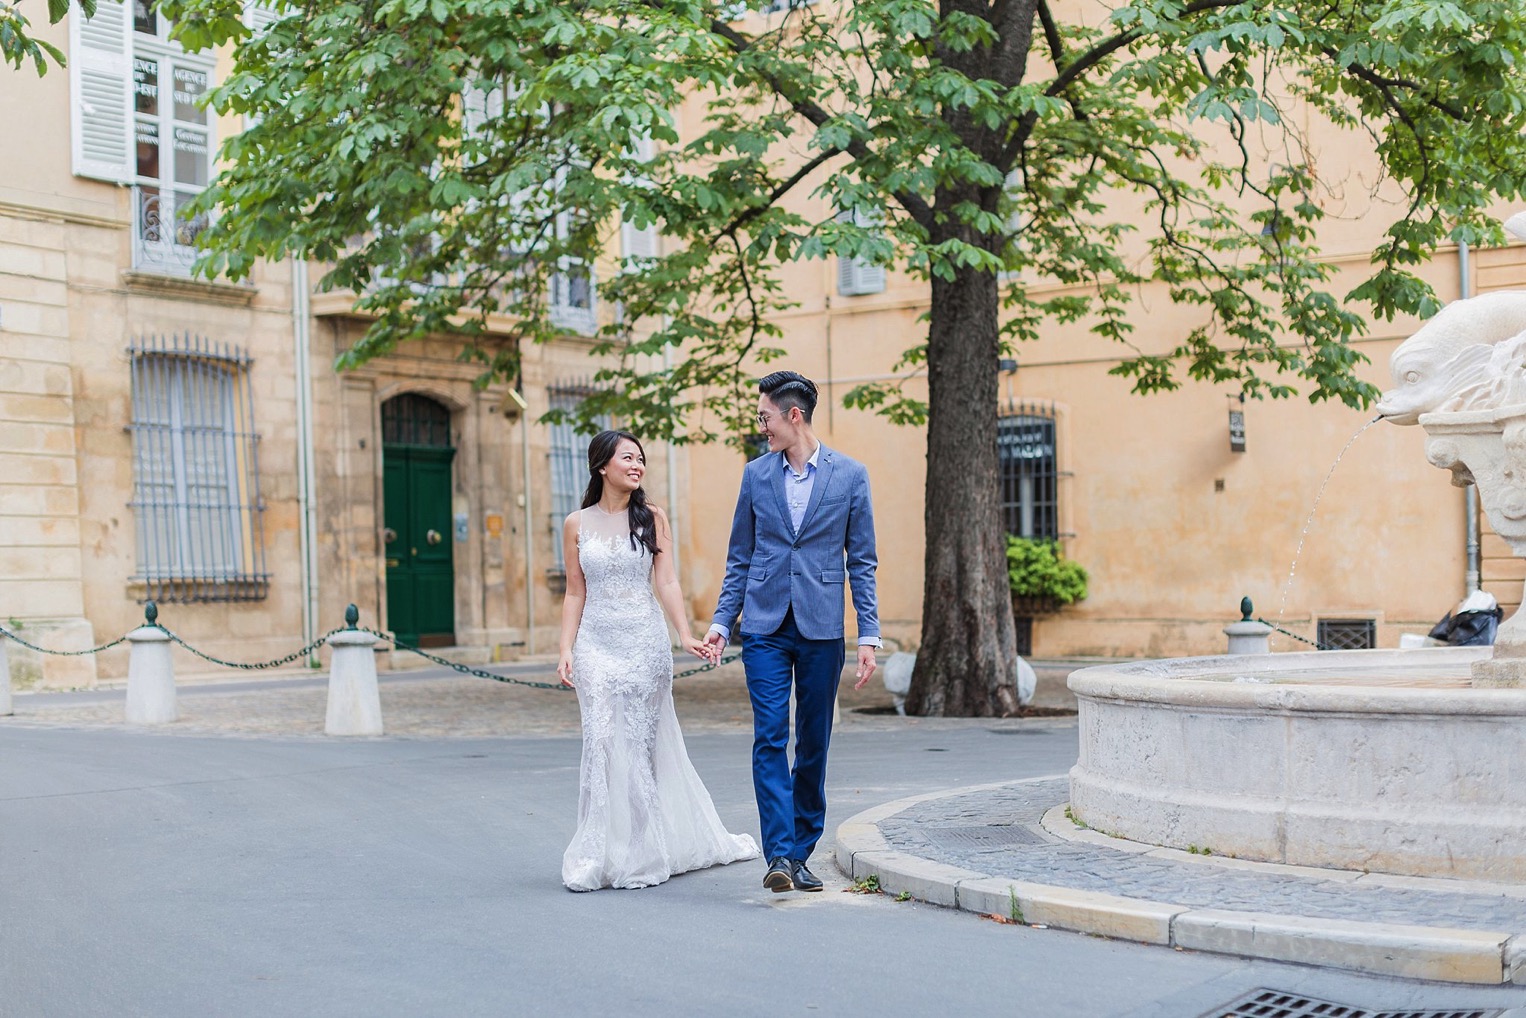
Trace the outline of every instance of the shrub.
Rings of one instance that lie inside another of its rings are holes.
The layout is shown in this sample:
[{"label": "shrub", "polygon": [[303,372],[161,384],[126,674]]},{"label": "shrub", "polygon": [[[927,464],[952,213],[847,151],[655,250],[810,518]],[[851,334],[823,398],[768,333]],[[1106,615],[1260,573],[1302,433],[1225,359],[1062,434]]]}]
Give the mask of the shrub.
[{"label": "shrub", "polygon": [[1088,574],[1085,568],[1073,561],[1063,558],[1055,541],[1015,537],[1009,534],[1007,538],[1007,559],[1010,585],[1014,595],[1024,597],[1049,598],[1062,605],[1068,605],[1085,598],[1088,592]]}]

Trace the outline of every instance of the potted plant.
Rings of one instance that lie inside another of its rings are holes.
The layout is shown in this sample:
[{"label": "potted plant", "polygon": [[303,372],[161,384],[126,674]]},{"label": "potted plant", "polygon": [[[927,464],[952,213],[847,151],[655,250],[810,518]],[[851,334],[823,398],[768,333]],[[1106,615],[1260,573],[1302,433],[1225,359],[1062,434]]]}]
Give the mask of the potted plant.
[{"label": "potted plant", "polygon": [[1088,573],[1084,567],[1063,557],[1056,541],[1017,537],[1009,534],[1007,538],[1007,562],[1015,616],[1026,616],[1051,613],[1088,596]]}]

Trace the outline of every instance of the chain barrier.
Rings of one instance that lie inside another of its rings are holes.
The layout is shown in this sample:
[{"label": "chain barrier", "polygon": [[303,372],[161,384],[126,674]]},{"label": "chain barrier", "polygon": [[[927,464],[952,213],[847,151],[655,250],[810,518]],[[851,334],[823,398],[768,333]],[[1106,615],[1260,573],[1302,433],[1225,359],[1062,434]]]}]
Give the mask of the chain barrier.
[{"label": "chain barrier", "polygon": [[0,638],[8,639],[37,652],[58,656],[80,656],[98,653],[126,642],[127,638],[126,634],[108,643],[87,650],[69,651],[54,650],[38,646],[27,641],[3,627],[0,627]]},{"label": "chain barrier", "polygon": [[217,665],[234,669],[254,671],[280,667],[294,662],[313,653],[335,634],[345,630],[341,627],[333,630],[299,650],[283,657],[264,662],[250,663],[227,661],[206,653],[190,645],[177,635],[164,627],[158,626],[168,636],[170,640],[196,656]]},{"label": "chain barrier", "polygon": [[1319,650],[1328,650],[1332,648],[1282,628],[1261,618],[1257,617],[1255,621],[1267,626],[1279,634],[1284,635],[1302,643],[1307,644]]},{"label": "chain barrier", "polygon": [[[470,676],[489,679],[495,681],[540,689],[568,692],[573,690],[559,682],[542,682],[498,674],[445,659],[379,631],[359,626],[358,631],[365,632],[391,644],[396,649],[410,652],[436,664]],[[718,663],[706,663],[674,674],[675,679],[715,669],[720,665],[737,660],[740,656],[740,650],[728,656],[724,656]]]},{"label": "chain barrier", "polygon": [[[450,661],[376,630],[357,626],[358,612],[351,606],[346,615],[347,626],[333,629],[297,651],[279,658],[261,662],[238,662],[221,659],[196,648],[157,622],[158,607],[150,601],[145,612],[146,626],[159,629],[173,642],[197,657],[217,665],[238,670],[255,671],[280,667],[297,661],[312,654],[336,634],[349,631],[364,632],[390,644],[395,649],[410,652],[434,663],[466,675],[534,688],[561,691],[571,691],[559,682],[543,682],[502,675]],[[0,626],[0,639],[8,639],[37,652],[61,656],[80,656],[97,653],[117,646],[127,641],[128,633],[108,643],[87,650],[67,651],[51,650],[31,643]],[[718,662],[708,662],[674,674],[675,679],[708,671],[741,658],[740,650],[722,656]]]}]

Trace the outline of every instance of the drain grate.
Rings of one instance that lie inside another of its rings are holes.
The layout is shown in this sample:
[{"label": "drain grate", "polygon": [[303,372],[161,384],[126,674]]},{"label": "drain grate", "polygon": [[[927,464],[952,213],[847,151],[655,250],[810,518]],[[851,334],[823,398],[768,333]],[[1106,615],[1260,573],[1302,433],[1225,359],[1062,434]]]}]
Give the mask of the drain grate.
[{"label": "drain grate", "polygon": [[1201,1018],[1497,1018],[1502,1012],[1497,1009],[1464,1008],[1460,1009],[1376,1010],[1307,997],[1299,994],[1259,988],[1232,1002],[1205,1013]]},{"label": "drain grate", "polygon": [[920,832],[936,845],[946,848],[999,848],[1020,845],[1045,844],[1046,840],[1035,831],[1021,826],[986,826],[945,827],[926,827]]}]

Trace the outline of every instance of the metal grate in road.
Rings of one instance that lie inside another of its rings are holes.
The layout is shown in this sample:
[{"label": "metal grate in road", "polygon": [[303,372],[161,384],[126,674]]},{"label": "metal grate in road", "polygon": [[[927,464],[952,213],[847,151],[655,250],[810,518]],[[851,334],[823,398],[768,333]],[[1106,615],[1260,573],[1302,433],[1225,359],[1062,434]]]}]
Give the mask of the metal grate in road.
[{"label": "metal grate in road", "polygon": [[1308,997],[1299,994],[1268,989],[1257,989],[1236,1000],[1204,1013],[1200,1018],[1497,1018],[1502,1012],[1497,1009],[1462,1008],[1458,1009],[1393,1010],[1376,1010]]},{"label": "metal grate in road", "polygon": [[946,848],[1003,848],[1015,845],[1043,844],[1046,840],[1036,832],[1024,826],[1000,826],[984,825],[982,826],[934,827],[924,828],[921,833],[936,845]]}]

